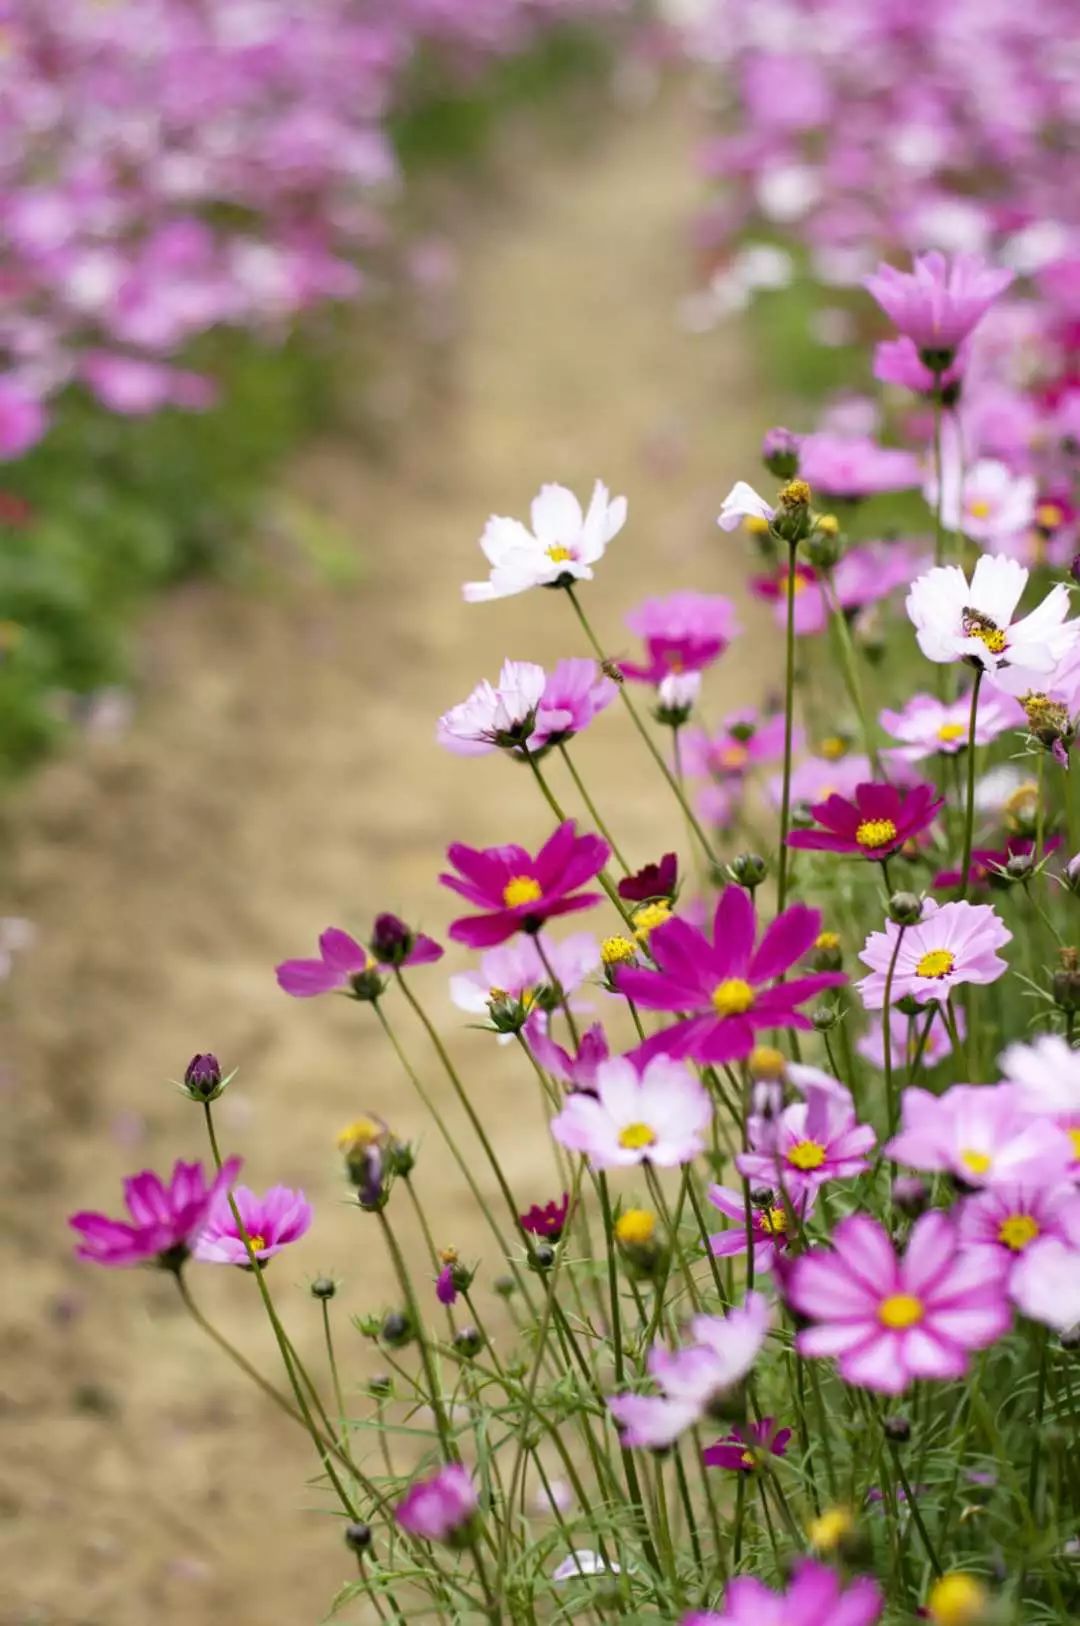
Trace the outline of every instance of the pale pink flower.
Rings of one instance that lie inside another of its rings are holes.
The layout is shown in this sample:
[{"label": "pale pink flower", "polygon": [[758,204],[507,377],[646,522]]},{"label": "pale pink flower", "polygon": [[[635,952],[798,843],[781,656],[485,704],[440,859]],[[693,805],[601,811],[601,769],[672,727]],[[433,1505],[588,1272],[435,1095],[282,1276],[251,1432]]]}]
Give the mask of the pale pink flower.
[{"label": "pale pink flower", "polygon": [[1065,1133],[1049,1119],[1031,1116],[1014,1086],[955,1084],[940,1097],[920,1088],[907,1088],[902,1095],[900,1132],[885,1146],[886,1156],[923,1172],[949,1172],[970,1186],[992,1186],[1022,1182],[1055,1183],[1065,1179],[1071,1159],[1071,1146]]},{"label": "pale pink flower", "polygon": [[974,329],[995,300],[1014,279],[1011,271],[992,268],[975,253],[958,253],[951,260],[936,250],[915,258],[910,274],[884,263],[880,264],[876,273],[866,278],[864,284],[901,333],[910,338],[920,351],[940,355],[953,352]]},{"label": "pale pink flower", "polygon": [[975,905],[961,901],[942,904],[926,898],[920,923],[904,928],[889,920],[883,931],[870,933],[859,957],[871,973],[856,985],[868,1010],[882,1009],[889,967],[894,964],[891,997],[894,1004],[909,995],[922,1004],[932,1000],[944,1001],[952,990],[965,982],[985,984],[996,981],[1009,967],[996,952],[1013,937],[991,905]]},{"label": "pale pink flower", "polygon": [[630,1167],[647,1161],[662,1167],[689,1162],[704,1149],[705,1135],[713,1113],[708,1092],[683,1062],[658,1054],[649,1061],[641,1075],[627,1057],[615,1057],[598,1065],[595,1077],[595,1094],[573,1093],[551,1124],[552,1135],[562,1146],[585,1155],[593,1168]]}]

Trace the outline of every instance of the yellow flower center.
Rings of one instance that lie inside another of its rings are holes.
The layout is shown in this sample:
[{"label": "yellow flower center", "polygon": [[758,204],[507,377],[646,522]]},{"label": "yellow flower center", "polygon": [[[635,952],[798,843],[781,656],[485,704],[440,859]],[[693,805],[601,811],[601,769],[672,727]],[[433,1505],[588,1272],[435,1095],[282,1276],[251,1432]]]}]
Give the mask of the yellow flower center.
[{"label": "yellow flower center", "polygon": [[647,942],[649,935],[654,928],[665,923],[671,916],[671,906],[669,900],[663,899],[643,906],[635,911],[632,917],[636,936],[641,943]]},{"label": "yellow flower center", "polygon": [[967,630],[967,635],[972,636],[982,641],[989,652],[996,655],[1005,652],[1007,641],[1005,633],[998,628],[973,626]]},{"label": "yellow flower center", "polygon": [[851,1510],[845,1507],[834,1507],[825,1509],[820,1515],[809,1522],[807,1532],[811,1545],[819,1551],[826,1552],[834,1550],[854,1529],[854,1520]]},{"label": "yellow flower center", "polygon": [[712,1004],[718,1015],[725,1017],[741,1015],[750,1010],[754,1002],[754,991],[750,984],[741,978],[728,978],[719,983],[712,993]]},{"label": "yellow flower center", "polygon": [[924,1305],[915,1295],[900,1293],[885,1298],[879,1308],[879,1319],[884,1326],[896,1330],[902,1330],[918,1324],[924,1317]]},{"label": "yellow flower center", "polygon": [[547,556],[554,562],[562,562],[567,561],[573,558],[572,552],[564,546],[560,545],[551,545],[546,550]]},{"label": "yellow flower center", "polygon": [[940,742],[946,744],[953,743],[964,737],[967,731],[965,725],[958,722],[946,722],[937,729],[937,737]]},{"label": "yellow flower center", "polygon": [[869,819],[860,823],[855,832],[855,838],[858,845],[870,849],[878,848],[893,842],[897,835],[897,827],[890,818]]},{"label": "yellow flower center", "polygon": [[821,1143],[811,1140],[802,1140],[793,1144],[786,1152],[786,1160],[801,1171],[810,1171],[821,1167],[826,1160],[827,1154],[826,1149]]},{"label": "yellow flower center", "polygon": [[618,1138],[619,1144],[623,1149],[632,1150],[641,1150],[654,1144],[657,1138],[654,1130],[648,1125],[642,1122],[635,1122],[624,1127]]},{"label": "yellow flower center", "polygon": [[769,1235],[785,1235],[787,1230],[787,1215],[784,1207],[776,1206],[771,1208],[757,1210],[757,1216],[761,1230]]},{"label": "yellow flower center", "polygon": [[1066,1132],[1071,1143],[1076,1158],[1080,1161],[1080,1125],[1067,1128]]},{"label": "yellow flower center", "polygon": [[337,1147],[344,1152],[360,1150],[381,1140],[386,1132],[386,1126],[378,1120],[370,1117],[362,1117],[355,1120],[341,1130],[337,1137]]},{"label": "yellow flower center", "polygon": [[969,500],[966,506],[969,515],[974,518],[981,519],[988,518],[991,512],[991,504],[985,499],[977,499]]},{"label": "yellow flower center", "polygon": [[816,527],[820,534],[832,537],[838,536],[840,527],[838,518],[834,514],[827,513],[816,516]]},{"label": "yellow flower center", "polygon": [[734,743],[726,746],[719,752],[719,762],[721,767],[732,770],[741,769],[749,759],[749,752],[746,746],[740,743]]},{"label": "yellow flower center", "polygon": [[786,507],[808,506],[812,498],[812,491],[810,485],[803,479],[795,478],[784,485],[779,494],[779,502]]},{"label": "yellow flower center", "polygon": [[937,1626],[975,1626],[984,1619],[989,1598],[984,1584],[974,1576],[954,1571],[943,1576],[932,1585],[928,1598],[928,1613]]},{"label": "yellow flower center", "polygon": [[774,1081],[782,1079],[786,1066],[786,1057],[775,1047],[761,1045],[753,1049],[747,1061],[751,1075],[755,1080],[762,1081],[770,1080]]},{"label": "yellow flower center", "polygon": [[750,1450],[746,1450],[741,1453],[740,1462],[745,1468],[755,1468],[757,1465],[757,1460],[754,1454]]},{"label": "yellow flower center", "polygon": [[951,972],[955,964],[955,957],[949,950],[937,949],[928,952],[921,957],[915,968],[916,975],[926,978],[942,978]]},{"label": "yellow flower center", "polygon": [[515,876],[510,879],[503,890],[503,899],[506,906],[513,909],[537,901],[542,895],[542,888],[535,878],[528,876]]},{"label": "yellow flower center", "polygon": [[821,742],[818,753],[828,761],[836,761],[841,759],[846,755],[848,748],[848,741],[841,736],[835,735],[826,738]]},{"label": "yellow flower center", "polygon": [[619,935],[604,938],[601,944],[601,961],[606,966],[622,964],[633,960],[637,953],[637,945],[629,938]]},{"label": "yellow flower center", "polygon": [[761,515],[747,515],[743,522],[745,530],[754,535],[762,535],[768,532],[769,522]]},{"label": "yellow flower center", "polygon": [[987,1153],[978,1149],[966,1148],[959,1153],[959,1160],[968,1171],[977,1176],[982,1176],[988,1173],[992,1166],[992,1157]]},{"label": "yellow flower center", "polygon": [[251,1250],[256,1253],[266,1250],[267,1244],[265,1237],[260,1233],[249,1234],[249,1239]]},{"label": "yellow flower center", "polygon": [[625,1246],[642,1246],[647,1244],[653,1239],[656,1225],[655,1215],[649,1210],[631,1208],[620,1215],[615,1224],[615,1235],[617,1240]]},{"label": "yellow flower center", "polygon": [[822,931],[814,941],[814,948],[819,951],[826,952],[833,952],[840,948],[840,939],[838,933],[831,931]]},{"label": "yellow flower center", "polygon": [[998,1240],[1007,1248],[1015,1252],[1022,1252],[1039,1234],[1040,1228],[1037,1222],[1031,1215],[1019,1213],[1010,1215],[1001,1223],[998,1233]]},{"label": "yellow flower center", "polygon": [[1038,526],[1045,530],[1053,530],[1060,526],[1064,518],[1064,513],[1059,505],[1052,503],[1044,503],[1037,506],[1035,512],[1035,519]]}]

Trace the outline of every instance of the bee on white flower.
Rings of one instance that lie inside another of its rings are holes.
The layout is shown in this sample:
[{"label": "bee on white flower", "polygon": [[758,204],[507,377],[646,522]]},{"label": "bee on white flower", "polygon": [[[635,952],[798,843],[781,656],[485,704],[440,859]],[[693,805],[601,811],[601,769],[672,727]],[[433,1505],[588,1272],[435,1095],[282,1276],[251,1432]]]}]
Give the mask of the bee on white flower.
[{"label": "bee on white flower", "polygon": [[1059,582],[1032,612],[1018,620],[1012,620],[1030,573],[1015,559],[999,555],[983,555],[977,562],[970,581],[959,566],[934,567],[914,581],[905,605],[922,651],[932,662],[947,663],[963,660],[984,670],[998,686],[1018,694],[1038,685],[1032,678],[1052,672],[1080,635],[1080,620],[1068,620],[1069,591]]}]

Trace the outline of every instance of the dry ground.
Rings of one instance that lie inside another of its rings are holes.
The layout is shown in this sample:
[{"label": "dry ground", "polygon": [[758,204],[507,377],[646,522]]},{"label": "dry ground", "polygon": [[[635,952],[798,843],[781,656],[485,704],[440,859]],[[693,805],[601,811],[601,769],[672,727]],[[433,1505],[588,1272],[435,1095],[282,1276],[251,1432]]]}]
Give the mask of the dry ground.
[{"label": "dry ground", "polygon": [[[712,523],[723,491],[751,462],[762,421],[752,362],[733,334],[702,341],[679,334],[673,310],[690,277],[682,245],[694,198],[688,163],[692,120],[678,99],[610,120],[587,145],[547,142],[514,155],[515,185],[463,232],[462,333],[438,392],[390,380],[411,409],[392,458],[364,454],[346,437],[311,448],[287,478],[349,529],[366,563],[362,584],[346,593],[294,574],[286,589],[255,594],[200,584],[160,605],[146,631],[140,716],[121,741],[86,745],[45,771],[8,816],[15,893],[8,905],[38,922],[39,942],[10,983],[5,1118],[10,1159],[2,1199],[3,1316],[0,1471],[0,1621],[6,1626],[306,1625],[350,1571],[335,1522],[311,1512],[306,1444],[233,1374],[178,1309],[167,1281],[140,1272],[106,1275],[71,1259],[64,1215],[80,1205],[114,1208],[122,1172],[203,1153],[199,1114],[165,1085],[195,1049],[211,1048],[242,1072],[222,1109],[222,1129],[256,1184],[301,1183],[319,1208],[315,1231],[271,1275],[302,1346],[315,1352],[316,1320],[304,1281],[322,1269],[339,1273],[345,1362],[361,1373],[372,1359],[343,1317],[392,1297],[372,1222],[345,1205],[332,1136],[363,1107],[381,1112],[406,1137],[424,1131],[424,1116],[365,1011],[341,1001],[289,1002],[274,986],[274,961],[307,950],[328,922],[364,927],[385,906],[440,931],[450,911],[434,880],[447,839],[536,841],[550,822],[525,776],[501,761],[459,761],[434,747],[433,718],[509,653],[545,660],[580,648],[568,608],[557,595],[534,594],[501,606],[463,606],[458,584],[479,570],[475,539],[489,510],[518,513],[544,478],[586,489],[597,474],[631,498],[630,519],[588,600],[616,650],[624,611],[645,593],[687,584],[732,591],[732,545]],[[546,1194],[549,1163],[531,1083],[507,1053],[457,1026],[452,1044],[523,1198]],[[655,855],[674,830],[665,794],[623,718],[609,714],[582,753],[593,788],[636,861]],[[423,1183],[440,1241],[485,1248],[454,1166],[430,1134],[423,1149]],[[197,1280],[206,1306],[269,1369],[273,1355],[247,1277],[205,1269]],[[745,606],[749,632],[714,685],[714,709],[758,691],[774,662],[771,627]],[[449,1023],[443,966],[423,974],[433,1008]],[[418,1033],[408,1043],[432,1081],[438,1075]]]}]

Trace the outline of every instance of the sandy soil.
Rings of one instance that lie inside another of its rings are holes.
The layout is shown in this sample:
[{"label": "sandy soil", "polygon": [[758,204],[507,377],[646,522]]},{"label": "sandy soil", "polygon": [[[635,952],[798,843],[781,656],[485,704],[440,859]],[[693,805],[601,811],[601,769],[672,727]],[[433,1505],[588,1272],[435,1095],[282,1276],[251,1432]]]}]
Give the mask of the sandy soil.
[{"label": "sandy soil", "polygon": [[[392,376],[387,387],[408,420],[391,457],[370,455],[347,437],[311,448],[287,477],[291,490],[320,503],[355,538],[365,573],[354,591],[335,591],[297,568],[261,594],[204,584],[172,596],[147,627],[139,719],[119,741],[86,745],[50,767],[6,815],[16,910],[37,921],[40,939],[9,985],[2,1232],[4,1303],[0,1405],[0,1621],[5,1626],[171,1626],[227,1620],[238,1626],[299,1626],[316,1620],[351,1568],[333,1519],[315,1514],[307,1443],[245,1386],[181,1313],[167,1280],[141,1272],[106,1275],[71,1259],[64,1215],[78,1206],[115,1208],[121,1173],[203,1153],[200,1116],[166,1085],[196,1049],[212,1048],[241,1074],[221,1109],[222,1132],[256,1184],[301,1183],[319,1206],[315,1230],[271,1276],[301,1346],[317,1359],[317,1315],[305,1282],[324,1269],[343,1278],[339,1325],[345,1363],[358,1379],[373,1359],[345,1317],[394,1300],[371,1220],[346,1206],[332,1137],[342,1121],[374,1108],[405,1137],[424,1132],[424,1116],[366,1011],[338,1000],[293,1003],[277,991],[271,968],[333,921],[362,929],[386,906],[438,932],[451,911],[433,880],[447,839],[537,841],[551,824],[530,783],[503,761],[460,761],[437,751],[433,718],[509,653],[543,660],[581,649],[567,606],[555,595],[531,595],[500,606],[463,606],[458,583],[479,571],[475,540],[489,511],[522,512],[539,482],[555,477],[584,490],[598,474],[631,498],[631,516],[588,600],[614,650],[627,645],[620,617],[641,594],[685,584],[732,591],[731,548],[712,521],[730,480],[749,470],[762,421],[752,362],[733,333],[705,341],[680,335],[673,312],[690,274],[681,247],[693,200],[690,113],[673,101],[611,121],[586,145],[548,141],[513,154],[514,183],[463,234],[463,333],[438,387]],[[452,1046],[524,1200],[547,1194],[550,1167],[531,1082],[507,1053],[457,1024]],[[637,862],[656,855],[676,827],[637,738],[614,712],[597,727],[583,758],[592,787]],[[422,1184],[439,1240],[492,1256],[449,1157],[430,1133],[422,1149]],[[205,1268],[196,1280],[205,1307],[269,1371],[274,1357],[247,1277]],[[714,686],[713,708],[752,695],[774,668],[772,628],[746,607],[749,634]],[[449,1023],[444,966],[423,974],[431,1007]],[[434,1058],[401,1017],[410,1051],[436,1086]]]}]

